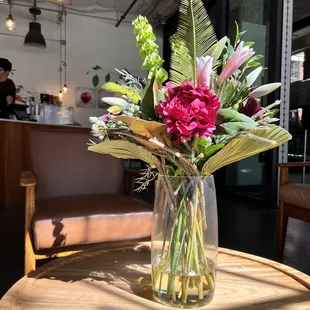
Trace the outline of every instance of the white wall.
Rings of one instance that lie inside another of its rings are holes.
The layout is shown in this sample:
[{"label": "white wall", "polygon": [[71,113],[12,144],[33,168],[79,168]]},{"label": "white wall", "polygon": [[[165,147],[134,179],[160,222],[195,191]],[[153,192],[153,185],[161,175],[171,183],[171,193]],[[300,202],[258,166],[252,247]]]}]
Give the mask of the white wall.
[{"label": "white wall", "polygon": [[[95,65],[99,65],[108,70],[112,71],[116,68],[121,68],[125,67],[135,75],[145,76],[146,72],[141,70],[141,62],[131,24],[123,23],[116,29],[115,22],[68,14],[67,21],[67,83],[69,90],[63,100],[63,106],[75,106],[75,87],[92,87],[91,76],[85,73]],[[60,43],[48,39],[60,40],[60,28],[57,22],[57,13],[43,11],[40,20],[42,27],[42,32],[47,41],[47,49],[43,50],[37,49],[30,49],[23,46],[23,38],[19,37],[0,35],[0,57],[6,57],[11,61],[16,72],[12,78],[16,85],[22,84],[27,90],[56,95],[59,93],[59,81]],[[14,7],[12,12],[17,26],[14,34],[25,36],[28,31],[28,24],[31,19],[28,8]],[[75,108],[74,112],[75,120],[85,126],[89,126],[88,117],[101,115],[103,110],[99,109]],[[8,7],[0,4],[0,33],[9,33],[2,27],[8,14]],[[159,35],[157,44],[162,48],[162,40]],[[109,17],[116,17],[115,13],[109,13]],[[100,73],[103,81],[106,72]]]}]

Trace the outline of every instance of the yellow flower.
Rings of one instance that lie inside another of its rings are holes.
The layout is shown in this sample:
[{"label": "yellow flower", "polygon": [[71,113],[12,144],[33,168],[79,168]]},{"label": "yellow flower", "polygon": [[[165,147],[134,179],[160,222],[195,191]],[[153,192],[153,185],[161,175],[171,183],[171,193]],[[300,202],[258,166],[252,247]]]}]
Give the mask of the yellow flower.
[{"label": "yellow flower", "polygon": [[114,115],[118,115],[122,112],[122,108],[120,106],[114,105],[115,106],[111,106],[107,111],[112,114]]}]

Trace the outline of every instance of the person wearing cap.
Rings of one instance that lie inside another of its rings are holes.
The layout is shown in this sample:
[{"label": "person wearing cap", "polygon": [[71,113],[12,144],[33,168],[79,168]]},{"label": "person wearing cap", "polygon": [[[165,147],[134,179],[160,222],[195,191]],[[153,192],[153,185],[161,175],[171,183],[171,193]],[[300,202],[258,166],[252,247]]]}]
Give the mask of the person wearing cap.
[{"label": "person wearing cap", "polygon": [[12,65],[10,61],[4,58],[0,58],[0,113],[1,117],[5,118],[9,118],[9,115],[6,115],[6,113],[2,111],[5,110],[7,106],[7,105],[11,104],[15,102],[16,94],[16,88],[14,82],[10,79],[8,77],[12,69]]}]

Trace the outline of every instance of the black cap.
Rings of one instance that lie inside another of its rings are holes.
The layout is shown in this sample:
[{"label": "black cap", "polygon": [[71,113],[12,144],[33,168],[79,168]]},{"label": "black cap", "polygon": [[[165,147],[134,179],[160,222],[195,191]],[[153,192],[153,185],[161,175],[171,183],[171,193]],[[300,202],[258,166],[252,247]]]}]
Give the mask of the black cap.
[{"label": "black cap", "polygon": [[0,67],[4,69],[5,71],[9,71],[9,73],[12,69],[12,64],[9,60],[4,58],[0,58]]}]

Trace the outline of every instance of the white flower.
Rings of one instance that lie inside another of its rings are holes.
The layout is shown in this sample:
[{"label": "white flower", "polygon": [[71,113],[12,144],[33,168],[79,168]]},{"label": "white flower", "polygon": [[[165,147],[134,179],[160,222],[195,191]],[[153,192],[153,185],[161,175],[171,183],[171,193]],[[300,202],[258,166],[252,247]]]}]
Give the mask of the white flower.
[{"label": "white flower", "polygon": [[99,119],[98,117],[89,117],[89,121],[92,123],[97,123]]}]

